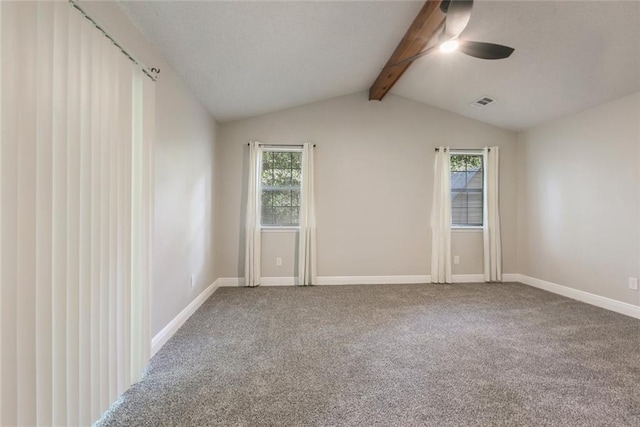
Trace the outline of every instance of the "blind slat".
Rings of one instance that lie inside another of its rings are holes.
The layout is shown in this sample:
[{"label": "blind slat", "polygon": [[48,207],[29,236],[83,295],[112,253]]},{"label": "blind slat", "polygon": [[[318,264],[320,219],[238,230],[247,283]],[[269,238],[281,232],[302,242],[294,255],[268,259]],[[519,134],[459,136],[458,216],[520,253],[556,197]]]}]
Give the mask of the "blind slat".
[{"label": "blind slat", "polygon": [[80,19],[80,78],[79,83],[81,108],[80,109],[80,179],[81,183],[80,196],[80,262],[79,315],[81,320],[79,327],[79,390],[82,391],[79,396],[79,424],[88,425],[92,423],[91,408],[91,351],[90,347],[91,335],[90,311],[91,301],[91,199],[92,134],[91,130],[93,111],[91,100],[92,75],[91,70],[91,33],[92,29],[88,21]]},{"label": "blind slat", "polygon": [[[79,399],[80,391],[79,376],[80,343],[79,326],[81,321],[79,304],[80,304],[80,229],[81,153],[81,132],[80,125],[81,121],[80,88],[78,84],[80,80],[80,17],[76,14],[70,14],[68,30],[68,61],[67,84],[68,95],[67,114],[68,140],[67,196],[68,227],[69,237],[67,243],[67,267],[68,277],[67,300],[67,425],[79,425]],[[58,3],[59,8],[64,8],[64,4]]]},{"label": "blind slat", "polygon": [[18,282],[17,269],[17,256],[16,251],[18,236],[17,230],[18,216],[17,206],[18,190],[17,180],[18,174],[18,140],[17,125],[19,113],[16,107],[19,96],[18,87],[14,84],[19,78],[18,49],[20,37],[19,28],[12,24],[21,5],[17,3],[2,4],[2,19],[0,40],[1,46],[2,97],[0,101],[2,105],[0,120],[1,155],[0,200],[1,207],[0,242],[2,259],[0,263],[2,267],[0,279],[0,338],[2,349],[0,356],[0,385],[2,397],[0,401],[0,425],[16,425],[18,421],[17,400],[17,300],[18,287],[14,285]]},{"label": "blind slat", "polygon": [[81,167],[80,222],[81,246],[80,255],[81,283],[79,299],[80,303],[80,316],[81,320],[79,335],[80,352],[79,365],[79,388],[81,392],[79,398],[79,419],[81,425],[90,425],[93,419],[92,412],[92,362],[91,340],[92,270],[93,251],[92,242],[92,204],[93,128],[95,107],[93,103],[93,74],[92,70],[93,60],[93,35],[94,29],[88,21],[80,19],[81,43],[80,81],[81,101],[80,117],[81,133]]},{"label": "blind slat", "polygon": [[54,34],[52,42],[54,64],[51,74],[53,89],[53,138],[52,142],[53,158],[53,246],[52,321],[53,333],[52,341],[53,361],[53,424],[58,425],[67,423],[67,371],[66,367],[67,357],[66,315],[67,307],[67,243],[68,239],[67,180],[68,137],[67,118],[68,93],[67,86],[68,60],[68,14],[65,8],[55,7],[54,12]]},{"label": "blind slat", "polygon": [[50,332],[52,321],[52,264],[53,202],[52,196],[53,168],[52,158],[53,106],[53,90],[50,73],[53,67],[53,50],[49,48],[53,35],[53,2],[39,8],[38,30],[37,99],[36,123],[38,127],[37,144],[37,200],[36,213],[37,217],[36,232],[37,239],[36,254],[36,326],[37,330],[36,341],[37,360],[36,364],[37,382],[36,386],[37,422],[41,425],[50,425],[52,421],[52,375],[40,375],[52,371],[52,336]]},{"label": "blind slat", "polygon": [[[17,204],[18,212],[17,231],[18,237],[16,250],[17,254],[17,283],[20,288],[17,294],[17,383],[18,415],[17,420],[19,425],[32,425],[36,423],[36,405],[33,397],[36,393],[35,359],[36,355],[35,346],[36,339],[35,316],[35,261],[34,252],[36,244],[36,219],[35,215],[36,201],[36,127],[33,118],[36,112],[36,83],[37,45],[37,21],[29,20],[20,29],[20,47],[18,57],[24,68],[20,70],[24,84],[14,106],[18,111],[18,183]],[[36,13],[35,5],[28,4],[21,5],[19,18],[24,19],[31,14]]]}]

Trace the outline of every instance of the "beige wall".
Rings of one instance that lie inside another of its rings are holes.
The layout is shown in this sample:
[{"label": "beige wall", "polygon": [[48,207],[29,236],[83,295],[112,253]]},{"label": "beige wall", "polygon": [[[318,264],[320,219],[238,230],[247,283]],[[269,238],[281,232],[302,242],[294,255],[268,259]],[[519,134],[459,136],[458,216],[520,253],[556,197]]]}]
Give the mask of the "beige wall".
[{"label": "beige wall", "polygon": [[522,274],[639,306],[639,293],[628,290],[628,277],[638,277],[640,273],[639,197],[640,93],[620,99],[541,126],[519,135],[518,160],[518,207],[519,215],[518,272]]},{"label": "beige wall", "polygon": [[[213,258],[213,183],[214,147],[216,140],[217,124],[185,86],[180,79],[154,48],[112,1],[104,2],[83,1],[80,6],[86,11],[121,44],[149,67],[161,68],[160,76],[156,84],[155,207],[152,295],[152,334],[156,334],[199,294],[216,279]],[[188,281],[193,273],[196,279],[196,286],[192,289]]]},{"label": "beige wall", "polygon": [[[366,93],[358,93],[249,119],[220,125],[216,166],[217,198],[216,228],[218,232],[216,251],[217,270],[220,277],[243,277],[244,236],[242,231],[246,193],[247,141],[258,140],[267,143],[294,144],[309,140],[316,143],[316,193],[318,256],[318,275],[325,276],[428,275],[430,262],[430,237],[429,222],[432,192],[434,148],[439,145],[449,145],[454,148],[477,148],[494,145],[501,146],[501,204],[505,272],[516,273],[516,134],[390,94],[382,102],[368,102]],[[294,273],[295,233],[263,233],[263,277],[287,277]],[[456,274],[482,273],[482,238],[479,232],[453,232],[453,255],[460,255],[460,265],[453,266]],[[275,259],[283,256],[283,267],[275,267]]]}]

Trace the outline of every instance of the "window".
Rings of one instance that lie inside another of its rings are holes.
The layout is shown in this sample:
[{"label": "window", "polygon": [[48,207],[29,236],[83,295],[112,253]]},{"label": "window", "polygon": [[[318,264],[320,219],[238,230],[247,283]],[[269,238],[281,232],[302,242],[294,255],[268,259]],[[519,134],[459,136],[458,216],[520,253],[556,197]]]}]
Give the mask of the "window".
[{"label": "window", "polygon": [[262,149],[262,163],[260,187],[261,203],[261,226],[295,226],[299,226],[301,169],[301,161],[302,151],[298,149]]},{"label": "window", "polygon": [[483,154],[451,153],[450,157],[451,169],[452,227],[482,227],[483,223],[483,193],[484,175]]}]

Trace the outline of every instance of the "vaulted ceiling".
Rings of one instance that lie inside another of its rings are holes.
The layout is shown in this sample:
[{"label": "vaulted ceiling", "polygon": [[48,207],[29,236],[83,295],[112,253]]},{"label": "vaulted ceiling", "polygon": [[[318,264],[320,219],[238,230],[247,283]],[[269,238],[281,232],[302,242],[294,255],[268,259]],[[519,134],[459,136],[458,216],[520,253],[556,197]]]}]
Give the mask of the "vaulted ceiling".
[{"label": "vaulted ceiling", "polygon": [[[417,1],[269,2],[133,1],[119,3],[121,8],[158,49],[217,120],[224,122],[245,118],[356,92],[368,90],[425,2]],[[469,24],[463,34],[463,38],[509,45],[517,49],[509,59],[494,61],[481,60],[456,53],[449,54],[435,53],[415,61],[390,92],[401,96],[508,129],[519,130],[640,90],[640,1],[496,1],[476,0]],[[498,100],[482,110],[469,104],[485,94]]]}]

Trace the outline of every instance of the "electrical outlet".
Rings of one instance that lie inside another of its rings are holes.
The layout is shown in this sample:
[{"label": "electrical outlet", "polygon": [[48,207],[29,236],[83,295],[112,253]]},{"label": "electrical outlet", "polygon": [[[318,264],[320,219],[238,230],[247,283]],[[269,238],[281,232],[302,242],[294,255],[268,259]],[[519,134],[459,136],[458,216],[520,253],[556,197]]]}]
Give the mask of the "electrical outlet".
[{"label": "electrical outlet", "polygon": [[195,277],[196,276],[192,275],[190,277],[190,286],[192,289],[195,285]]},{"label": "electrical outlet", "polygon": [[629,289],[634,291],[638,291],[638,278],[629,277]]},{"label": "electrical outlet", "polygon": [[456,255],[455,257],[454,255],[454,259],[453,261],[455,265],[456,263],[456,265],[460,263],[460,257]]},{"label": "electrical outlet", "polygon": [[276,257],[276,265],[277,267],[281,267],[283,265],[282,262],[282,258],[280,257]]}]

